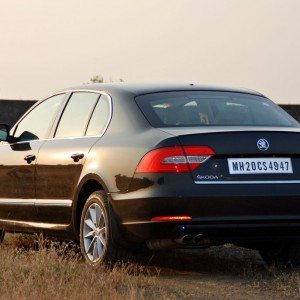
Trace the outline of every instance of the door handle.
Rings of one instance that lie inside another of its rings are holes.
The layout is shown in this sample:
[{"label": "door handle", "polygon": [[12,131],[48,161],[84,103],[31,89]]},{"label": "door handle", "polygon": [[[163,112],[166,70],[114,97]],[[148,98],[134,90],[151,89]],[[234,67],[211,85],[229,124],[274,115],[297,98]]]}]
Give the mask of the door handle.
[{"label": "door handle", "polygon": [[36,156],[31,154],[32,155],[28,155],[24,158],[25,162],[26,160],[28,164],[29,164],[36,159]]},{"label": "door handle", "polygon": [[72,154],[71,157],[74,161],[74,162],[78,162],[80,160],[84,158],[84,154],[82,153],[74,153],[76,154]]}]

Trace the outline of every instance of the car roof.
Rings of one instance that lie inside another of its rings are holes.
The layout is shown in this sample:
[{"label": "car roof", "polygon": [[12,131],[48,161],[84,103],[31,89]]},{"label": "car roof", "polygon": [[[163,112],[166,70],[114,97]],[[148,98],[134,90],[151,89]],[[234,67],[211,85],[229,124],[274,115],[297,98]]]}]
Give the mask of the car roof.
[{"label": "car roof", "polygon": [[215,91],[234,92],[252,94],[254,95],[265,96],[260,93],[249,89],[239,88],[234,88],[219,86],[202,85],[190,83],[191,84],[161,84],[163,83],[155,84],[141,84],[125,83],[103,83],[89,84],[78,86],[73,87],[66,89],[58,91],[61,92],[65,91],[82,90],[92,90],[103,91],[109,93],[120,93],[122,92],[129,93],[135,96],[152,93],[172,91],[188,91],[186,90],[195,91]]}]

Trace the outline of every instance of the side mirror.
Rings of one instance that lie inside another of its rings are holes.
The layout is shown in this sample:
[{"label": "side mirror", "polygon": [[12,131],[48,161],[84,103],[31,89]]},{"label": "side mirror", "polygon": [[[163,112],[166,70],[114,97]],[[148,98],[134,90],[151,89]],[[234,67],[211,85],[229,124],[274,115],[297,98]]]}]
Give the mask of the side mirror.
[{"label": "side mirror", "polygon": [[6,124],[0,124],[0,141],[8,141],[9,139],[9,126]]}]

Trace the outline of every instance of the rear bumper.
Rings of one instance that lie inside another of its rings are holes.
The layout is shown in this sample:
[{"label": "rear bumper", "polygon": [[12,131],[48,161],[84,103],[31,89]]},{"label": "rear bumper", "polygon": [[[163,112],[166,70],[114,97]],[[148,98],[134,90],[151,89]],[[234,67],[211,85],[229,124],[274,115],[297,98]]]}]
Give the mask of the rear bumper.
[{"label": "rear bumper", "polygon": [[[290,195],[284,196],[240,196],[184,197],[173,196],[169,197],[139,198],[131,199],[125,198],[123,194],[121,199],[112,201],[113,208],[119,222],[131,239],[140,240],[175,238],[182,234],[202,234],[207,237],[215,243],[257,240],[278,239],[282,240],[289,239],[297,239],[300,235],[300,196]],[[161,216],[187,216],[191,217],[191,221],[170,221],[162,222],[152,221],[153,218]]]},{"label": "rear bumper", "polygon": [[[125,193],[110,193],[111,203],[119,222],[133,238],[144,240],[160,238],[174,238],[184,230],[206,235],[218,241],[218,238],[229,239],[272,238],[286,238],[290,237],[294,239],[300,236],[300,184],[263,184],[195,184],[192,179],[191,174],[145,174],[143,178],[133,178],[131,186],[135,188]],[[190,216],[192,221],[170,222],[157,222],[151,221],[152,218],[162,216]]]},{"label": "rear bumper", "polygon": [[141,223],[135,222],[122,224],[131,239],[138,241],[142,241],[160,239],[174,239],[187,234],[195,235],[202,234],[204,240],[208,240],[210,244],[234,243],[239,244],[245,244],[255,242],[286,240],[300,240],[300,218],[297,220],[263,220],[231,221],[227,220],[221,221],[215,221],[205,222],[201,220],[195,220],[188,222],[147,222]]}]

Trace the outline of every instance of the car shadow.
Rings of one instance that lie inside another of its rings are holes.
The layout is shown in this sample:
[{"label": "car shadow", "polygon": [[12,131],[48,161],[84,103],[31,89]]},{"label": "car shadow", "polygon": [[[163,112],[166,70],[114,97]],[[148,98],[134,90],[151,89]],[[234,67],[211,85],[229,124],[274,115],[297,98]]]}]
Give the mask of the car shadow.
[{"label": "car shadow", "polygon": [[261,274],[268,274],[271,270],[266,265],[257,251],[230,245],[224,245],[226,246],[221,246],[204,249],[164,250],[166,251],[155,252],[149,255],[141,255],[137,256],[137,263],[141,264],[160,272],[160,275],[169,275],[181,273],[206,273],[254,276]]}]

